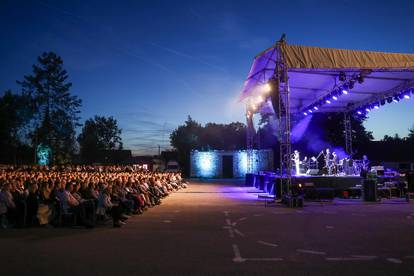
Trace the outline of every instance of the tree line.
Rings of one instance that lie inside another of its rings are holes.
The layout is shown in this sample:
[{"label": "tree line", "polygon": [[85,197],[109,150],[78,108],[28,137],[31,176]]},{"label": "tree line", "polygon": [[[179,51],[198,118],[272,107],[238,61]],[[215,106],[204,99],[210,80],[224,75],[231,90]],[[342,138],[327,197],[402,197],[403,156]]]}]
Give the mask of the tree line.
[{"label": "tree line", "polygon": [[24,76],[22,80],[17,81],[19,91],[15,92],[8,90],[0,97],[0,163],[36,163],[36,150],[41,146],[50,150],[50,164],[62,164],[72,162],[75,154],[79,152],[84,162],[93,162],[93,156],[100,150],[122,149],[121,131],[118,127],[117,122],[113,117],[96,116],[85,121],[80,135],[76,136],[76,129],[82,126],[80,122],[80,110],[82,103],[81,99],[71,93],[72,83],[68,81],[69,76],[63,65],[63,59],[54,52],[46,52],[37,58],[37,63],[32,66],[32,72]]}]

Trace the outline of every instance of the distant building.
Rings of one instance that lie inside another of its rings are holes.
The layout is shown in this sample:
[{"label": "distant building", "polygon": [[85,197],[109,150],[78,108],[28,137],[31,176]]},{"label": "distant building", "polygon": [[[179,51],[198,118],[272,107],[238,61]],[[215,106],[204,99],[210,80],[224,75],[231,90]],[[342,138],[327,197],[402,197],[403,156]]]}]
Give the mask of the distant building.
[{"label": "distant building", "polygon": [[[196,150],[191,152],[190,175],[192,177],[219,178],[239,178],[244,177],[247,172],[248,161],[247,156],[247,151],[243,150],[235,151],[224,151],[220,150],[208,151],[198,151]],[[253,171],[271,171],[274,169],[273,156],[273,151],[269,149],[270,150],[253,150]]]}]

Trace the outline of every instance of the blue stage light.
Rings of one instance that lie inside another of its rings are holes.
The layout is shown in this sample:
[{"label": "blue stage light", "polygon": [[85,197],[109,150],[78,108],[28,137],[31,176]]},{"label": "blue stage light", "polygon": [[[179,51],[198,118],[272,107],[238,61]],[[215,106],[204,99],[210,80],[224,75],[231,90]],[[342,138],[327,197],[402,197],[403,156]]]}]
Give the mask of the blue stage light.
[{"label": "blue stage light", "polygon": [[318,110],[318,107],[316,106],[315,105],[314,110]]},{"label": "blue stage light", "polygon": [[335,96],[332,96],[332,99],[336,101],[337,100],[339,99]]},{"label": "blue stage light", "polygon": [[306,116],[309,115],[305,112],[302,113]]},{"label": "blue stage light", "polygon": [[346,89],[343,89],[342,92],[345,96],[346,95],[349,93]]},{"label": "blue stage light", "polygon": [[362,115],[362,112],[361,111],[357,111],[357,114]]},{"label": "blue stage light", "polygon": [[330,100],[326,100],[326,103],[331,104],[331,101]]},{"label": "blue stage light", "polygon": [[368,108],[364,109],[367,111],[365,112],[370,112],[370,109]]},{"label": "blue stage light", "polygon": [[379,106],[377,105],[374,106],[375,109],[379,109]]},{"label": "blue stage light", "polygon": [[396,96],[393,98],[393,102],[399,103],[397,102],[399,102],[399,98],[400,97]]},{"label": "blue stage light", "polygon": [[308,111],[309,113],[313,113],[313,112],[310,108]]},{"label": "blue stage light", "polygon": [[405,100],[406,99],[410,99],[410,97],[407,93],[406,95],[404,95]]}]

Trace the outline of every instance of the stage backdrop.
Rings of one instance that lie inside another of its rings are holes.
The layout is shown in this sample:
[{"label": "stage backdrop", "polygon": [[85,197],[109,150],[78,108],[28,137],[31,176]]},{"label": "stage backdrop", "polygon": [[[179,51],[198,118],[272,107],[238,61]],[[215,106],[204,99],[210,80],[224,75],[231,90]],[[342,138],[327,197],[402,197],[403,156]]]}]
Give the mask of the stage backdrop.
[{"label": "stage backdrop", "polygon": [[[221,151],[217,150],[211,151],[198,151],[196,150],[191,152],[191,177],[212,178],[236,178],[245,177],[247,170],[247,153],[245,150],[235,151]],[[253,172],[264,171],[274,171],[273,156],[273,151],[269,149],[270,150],[253,150]]]}]

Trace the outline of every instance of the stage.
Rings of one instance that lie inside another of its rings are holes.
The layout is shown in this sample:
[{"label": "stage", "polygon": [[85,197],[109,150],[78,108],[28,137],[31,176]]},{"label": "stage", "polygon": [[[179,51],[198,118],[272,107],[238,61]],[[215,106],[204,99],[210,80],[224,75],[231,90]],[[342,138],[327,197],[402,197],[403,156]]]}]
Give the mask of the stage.
[{"label": "stage", "polygon": [[[323,198],[343,197],[345,191],[345,195],[354,196],[360,196],[360,190],[363,178],[359,176],[325,176],[321,175],[313,176],[302,175],[300,176],[292,176],[292,188],[297,189],[299,188],[303,190],[305,197],[310,198],[318,197]],[[259,174],[246,174],[246,186],[253,186],[262,191],[270,194],[278,196],[284,188],[279,185],[281,177],[271,173],[261,173]]]}]

